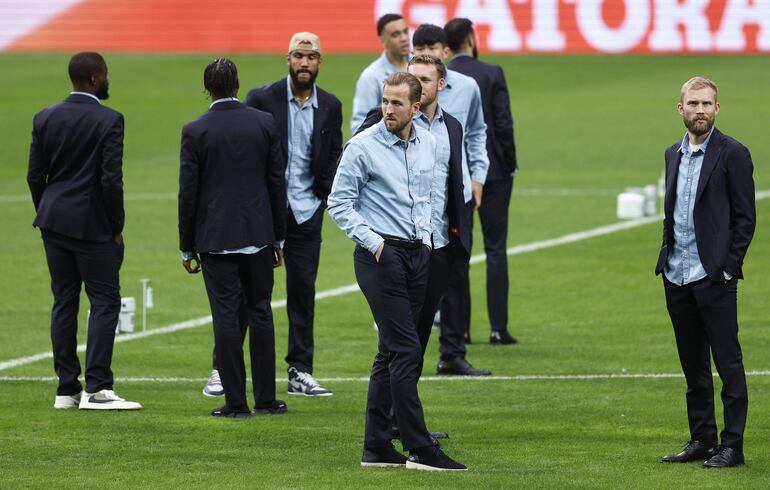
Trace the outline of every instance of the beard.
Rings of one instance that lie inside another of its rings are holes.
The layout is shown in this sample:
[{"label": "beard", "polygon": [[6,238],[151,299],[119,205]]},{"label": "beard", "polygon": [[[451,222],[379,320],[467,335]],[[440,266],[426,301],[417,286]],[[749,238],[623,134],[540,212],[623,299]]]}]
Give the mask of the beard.
[{"label": "beard", "polygon": [[[412,120],[408,119],[402,123],[399,123],[398,120],[390,120],[386,119],[385,121],[386,129],[394,135],[398,135]],[[388,125],[388,122],[397,124],[392,128]]]},{"label": "beard", "polygon": [[105,100],[109,99],[109,83],[110,82],[106,81],[101,85],[99,86],[95,93],[96,97],[101,100]]},{"label": "beard", "polygon": [[688,131],[693,134],[698,136],[706,134],[710,131],[714,124],[714,117],[702,116],[704,117],[698,118],[698,116],[690,118],[684,118],[684,123]]},{"label": "beard", "polygon": [[[289,73],[293,84],[296,89],[302,90],[306,90],[312,88],[318,75],[318,71],[314,73],[309,70],[300,69],[299,71],[295,71],[289,66]],[[308,81],[303,81],[298,78],[299,73],[307,73],[311,76]]]}]

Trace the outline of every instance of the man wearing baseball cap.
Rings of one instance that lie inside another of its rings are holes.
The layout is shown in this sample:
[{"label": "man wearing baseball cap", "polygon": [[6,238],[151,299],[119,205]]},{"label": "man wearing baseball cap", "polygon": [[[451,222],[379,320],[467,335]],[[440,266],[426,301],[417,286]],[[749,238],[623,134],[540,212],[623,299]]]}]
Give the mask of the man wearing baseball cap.
[{"label": "man wearing baseball cap", "polygon": [[[273,115],[281,144],[284,161],[287,194],[286,213],[287,234],[283,250],[286,270],[287,307],[289,326],[287,362],[288,366],[288,394],[317,397],[333,395],[331,391],[321,386],[313,377],[315,283],[319,262],[323,213],[333,180],[337,161],[342,151],[342,106],[338,98],[315,85],[322,59],[322,51],[319,36],[309,32],[297,32],[290,40],[287,54],[288,76],[268,85],[253,89],[248,94],[245,104]],[[205,395],[217,396],[221,388],[217,386],[218,375],[215,359],[212,375],[204,390]]]}]

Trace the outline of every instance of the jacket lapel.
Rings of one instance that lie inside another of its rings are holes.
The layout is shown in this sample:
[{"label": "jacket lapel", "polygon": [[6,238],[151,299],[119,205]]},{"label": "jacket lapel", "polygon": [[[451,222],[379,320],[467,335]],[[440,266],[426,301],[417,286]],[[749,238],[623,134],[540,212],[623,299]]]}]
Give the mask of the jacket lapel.
[{"label": "jacket lapel", "polygon": [[670,216],[673,212],[674,204],[676,199],[676,195],[678,172],[678,168],[681,157],[681,152],[678,147],[671,152],[667,152],[666,170],[667,174],[666,176],[665,207],[666,214]]},{"label": "jacket lapel", "polygon": [[715,128],[712,134],[705,152],[704,159],[701,168],[695,202],[697,203],[714,169],[721,153],[722,147],[721,143],[722,139],[722,134]]}]

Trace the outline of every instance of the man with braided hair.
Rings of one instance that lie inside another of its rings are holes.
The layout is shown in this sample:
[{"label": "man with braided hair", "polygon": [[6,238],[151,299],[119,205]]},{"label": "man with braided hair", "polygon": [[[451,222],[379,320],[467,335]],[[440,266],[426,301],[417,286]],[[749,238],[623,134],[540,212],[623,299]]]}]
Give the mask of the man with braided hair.
[{"label": "man with braided hair", "polygon": [[[273,286],[273,268],[282,265],[282,243],[285,233],[285,210],[286,195],[279,140],[275,132],[273,118],[270,114],[248,107],[238,101],[239,80],[235,64],[227,58],[219,58],[209,63],[204,72],[204,87],[213,101],[208,112],[183,127],[180,160],[179,220],[180,247],[183,267],[190,273],[202,271],[212,313],[216,352],[226,403],[210,413],[214,416],[245,418],[260,414],[279,414],[288,411],[285,402],[275,399],[275,361],[274,328],[270,303]],[[255,409],[250,410],[245,393],[245,366],[243,356],[243,328],[248,328]]]}]

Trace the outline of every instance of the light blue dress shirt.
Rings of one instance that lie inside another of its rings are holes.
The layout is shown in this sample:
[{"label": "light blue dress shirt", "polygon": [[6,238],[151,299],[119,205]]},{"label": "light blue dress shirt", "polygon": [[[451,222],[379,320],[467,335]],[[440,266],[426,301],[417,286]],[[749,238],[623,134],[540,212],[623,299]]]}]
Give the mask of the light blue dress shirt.
[{"label": "light blue dress shirt", "polygon": [[688,134],[685,134],[679,149],[682,154],[680,159],[677,176],[676,197],[673,216],[674,220],[674,249],[669,255],[664,271],[665,276],[671,283],[683,285],[703,279],[707,274],[700,260],[696,239],[696,233],[693,216],[697,189],[704,157],[713,129],[712,130],[702,144],[698,146],[690,146]]},{"label": "light blue dress shirt", "polygon": [[430,200],[433,181],[433,172],[437,143],[431,133],[413,123],[408,143],[387,130],[383,120],[352,138],[345,146],[327,203],[329,214],[337,225],[352,239],[373,254],[384,241],[382,234],[410,240],[421,239],[427,246],[431,244],[431,223],[432,209]]},{"label": "light blue dress shirt", "polygon": [[366,67],[357,80],[355,88],[350,126],[351,134],[355,134],[355,132],[365,120],[367,114],[371,109],[380,105],[382,100],[383,90],[383,82],[389,75],[401,71],[398,67],[392,64],[387,57],[386,52],[383,52],[376,60]]},{"label": "light blue dress shirt", "polygon": [[446,86],[439,94],[439,102],[443,109],[457,119],[461,124],[464,130],[464,143],[465,151],[463,155],[463,186],[465,202],[469,202],[472,198],[472,192],[471,181],[485,183],[489,165],[489,160],[486,148],[486,126],[484,118],[479,86],[474,79],[456,71],[447,69]]},{"label": "light blue dress shirt", "polygon": [[431,221],[433,232],[433,246],[436,250],[449,244],[449,220],[447,212],[448,181],[449,175],[450,144],[448,132],[444,121],[443,110],[438,106],[432,122],[421,112],[417,113],[413,121],[416,125],[429,131],[436,138],[437,148],[435,158],[433,174],[433,185],[431,194],[432,214]]},{"label": "light blue dress shirt", "polygon": [[[232,254],[256,254],[268,246],[266,245],[252,245],[236,249],[232,249],[208,252],[208,253],[221,255]],[[225,97],[213,101],[208,108],[210,109],[215,105],[219,103],[232,101],[239,102],[239,99],[235,97]],[[194,253],[193,251],[181,251],[182,260],[187,261],[192,260]],[[275,248],[283,248],[284,241],[283,240],[272,243]]]},{"label": "light blue dress shirt", "polygon": [[319,207],[321,201],[313,191],[314,176],[311,171],[313,122],[314,116],[314,110],[318,109],[317,92],[314,85],[311,96],[301,107],[291,91],[290,79],[287,75],[288,125],[288,155],[285,175],[287,186],[287,202],[298,225],[310,219]]}]

